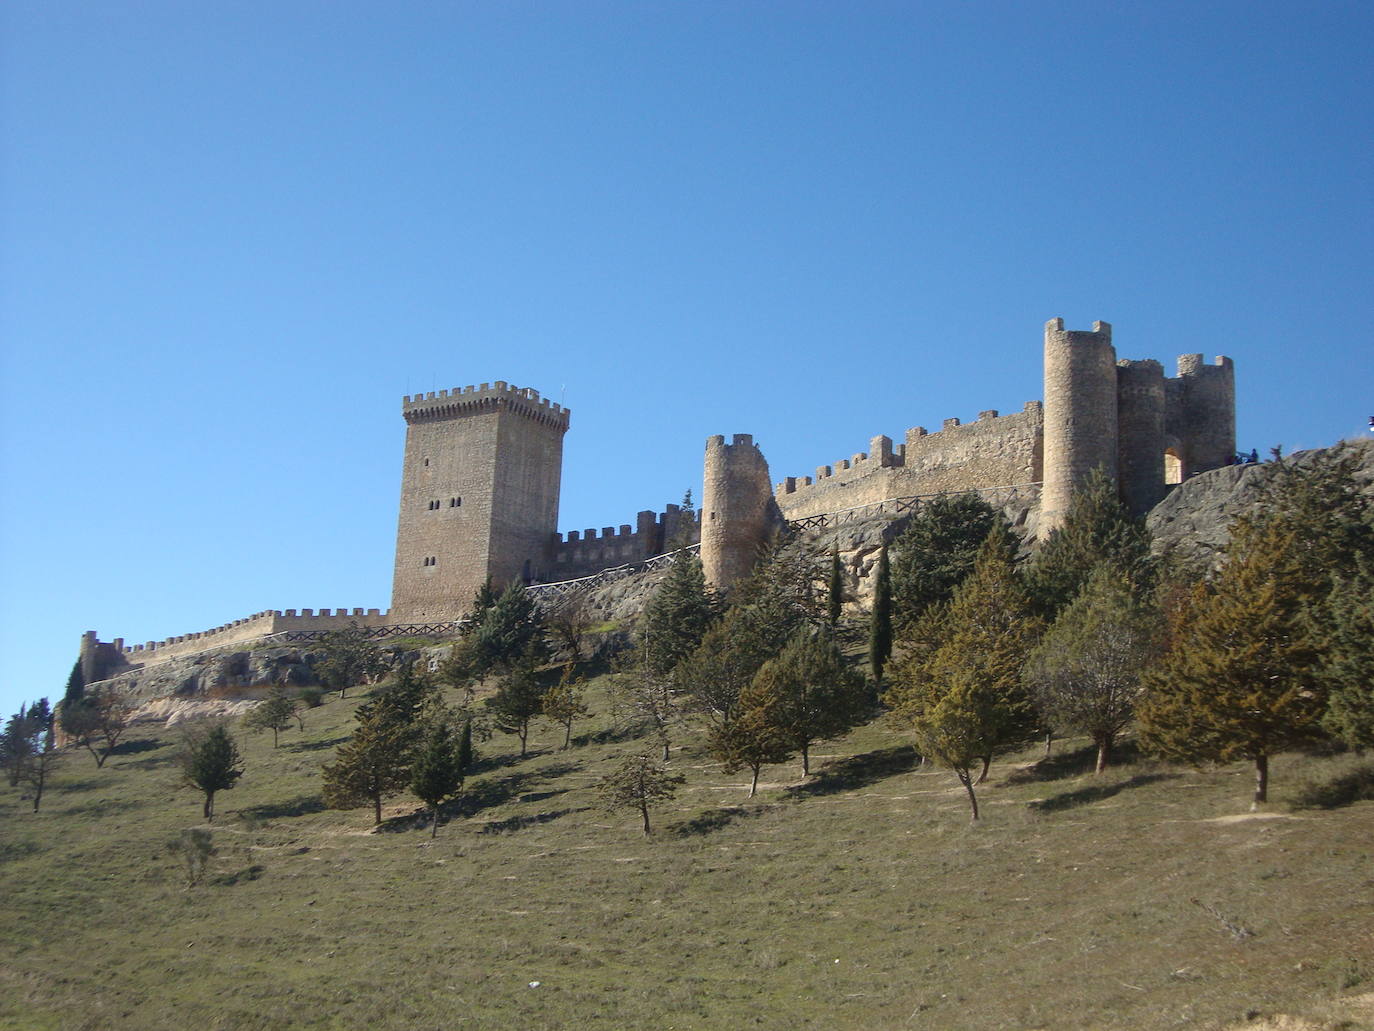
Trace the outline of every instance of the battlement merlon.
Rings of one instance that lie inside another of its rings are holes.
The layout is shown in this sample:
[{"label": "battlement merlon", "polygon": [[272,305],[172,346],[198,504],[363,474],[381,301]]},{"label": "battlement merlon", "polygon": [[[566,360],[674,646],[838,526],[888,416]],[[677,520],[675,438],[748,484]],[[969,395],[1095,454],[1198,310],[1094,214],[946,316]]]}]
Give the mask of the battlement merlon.
[{"label": "battlement merlon", "polygon": [[512,386],[503,380],[474,386],[403,396],[402,413],[407,423],[461,418],[494,412],[503,409],[565,432],[570,424],[570,410],[541,396],[535,389]]},{"label": "battlement merlon", "polygon": [[1199,376],[1223,374],[1233,374],[1234,364],[1232,359],[1223,355],[1218,355],[1211,364],[1204,363],[1201,353],[1179,355],[1177,359],[1177,377]]}]

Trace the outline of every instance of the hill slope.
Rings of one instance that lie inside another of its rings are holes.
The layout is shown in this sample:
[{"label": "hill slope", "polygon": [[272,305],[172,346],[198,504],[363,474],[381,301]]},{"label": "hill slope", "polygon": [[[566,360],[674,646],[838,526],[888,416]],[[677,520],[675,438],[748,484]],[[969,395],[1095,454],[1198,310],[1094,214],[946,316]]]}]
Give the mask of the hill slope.
[{"label": "hill slope", "polygon": [[969,828],[961,789],[946,772],[918,768],[904,739],[879,720],[821,751],[822,774],[798,785],[796,766],[766,769],[767,789],[748,803],[741,777],[724,777],[686,739],[674,758],[689,784],[647,840],[633,817],[600,811],[591,786],[613,758],[640,742],[608,719],[605,695],[593,693],[598,715],[578,729],[579,747],[559,753],[555,731],[543,730],[529,759],[516,760],[512,738],[491,740],[467,801],[432,841],[405,798],[375,834],[365,813],[321,810],[318,770],[349,731],[354,698],[308,712],[306,732],[246,739],[247,772],[236,790],[220,795],[207,881],[193,888],[167,843],[200,821],[198,796],[178,785],[176,728],[143,728],[99,771],[85,754],[70,756],[36,816],[11,788],[0,791],[4,963],[0,963],[0,1027],[15,1028],[825,1028],[1155,1028],[1232,1026],[1250,1013],[1302,1014],[1324,1027],[1374,1025],[1374,802],[1295,811],[1289,805],[1306,781],[1327,781],[1360,765],[1358,759],[1285,756],[1274,763],[1274,810],[1254,818],[1246,811],[1248,770],[1240,766],[1200,772],[1135,761],[1093,779],[1087,750],[1034,766],[1034,753],[995,765],[982,827]]}]

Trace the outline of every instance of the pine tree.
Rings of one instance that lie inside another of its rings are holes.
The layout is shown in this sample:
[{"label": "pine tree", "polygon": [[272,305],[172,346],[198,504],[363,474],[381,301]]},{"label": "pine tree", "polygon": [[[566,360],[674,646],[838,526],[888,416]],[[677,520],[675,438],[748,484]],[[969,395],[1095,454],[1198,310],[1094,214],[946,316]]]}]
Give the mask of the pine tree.
[{"label": "pine tree", "polygon": [[348,688],[363,684],[384,671],[385,664],[380,651],[364,629],[352,621],[348,628],[323,633],[318,643],[326,656],[315,665],[315,671],[322,683],[334,690],[338,690],[342,699]]},{"label": "pine tree", "polygon": [[464,730],[468,747],[468,756],[463,756],[462,739],[456,731],[454,715],[439,697],[435,697],[428,704],[422,717],[420,742],[411,769],[410,790],[429,807],[431,814],[431,837],[436,837],[441,804],[460,793],[471,754],[470,724],[465,721]]},{"label": "pine tree", "polygon": [[637,634],[640,654],[648,671],[655,676],[666,676],[699,645],[705,632],[718,614],[718,599],[706,584],[702,565],[696,555],[680,553],[646,605],[640,620]]},{"label": "pine tree", "polygon": [[1255,765],[1255,805],[1267,802],[1269,757],[1316,734],[1324,709],[1324,693],[1318,674],[1319,653],[1303,611],[1324,586],[1298,554],[1295,535],[1276,518],[1242,522],[1234,528],[1226,563],[1212,588],[1200,584],[1183,616],[1183,633],[1160,664],[1146,674],[1139,715],[1142,742],[1155,753],[1192,762],[1249,760]]},{"label": "pine tree", "polygon": [[127,729],[132,707],[122,696],[111,688],[84,695],[70,704],[64,704],[60,711],[60,725],[64,733],[76,744],[90,751],[100,769]]},{"label": "pine tree", "polygon": [[1143,592],[1150,588],[1152,568],[1149,552],[1149,538],[1142,519],[1132,518],[1120,500],[1115,481],[1100,468],[1095,470],[1073,495],[1062,526],[1050,532],[1026,571],[1026,585],[1033,609],[1042,619],[1051,620],[1072,601],[1096,568],[1105,563]]},{"label": "pine tree", "polygon": [[571,674],[572,666],[565,667],[562,680],[544,695],[541,709],[544,717],[565,729],[565,737],[561,748],[565,750],[570,746],[572,724],[577,720],[586,716],[590,713],[585,703],[581,679],[572,679]]},{"label": "pine tree", "polygon": [[644,755],[627,756],[598,783],[598,790],[606,807],[610,809],[631,808],[641,813],[643,830],[646,836],[651,833],[649,814],[650,809],[671,799],[685,779],[682,775],[672,773],[667,764]]},{"label": "pine tree", "polygon": [[370,705],[380,705],[390,710],[393,719],[403,723],[413,723],[419,720],[426,704],[435,693],[435,686],[427,672],[422,670],[418,661],[408,662],[402,661],[393,680],[374,691]]},{"label": "pine tree", "polygon": [[532,666],[527,665],[513,670],[502,677],[493,696],[487,699],[486,706],[492,712],[494,725],[503,732],[516,734],[520,741],[520,757],[527,755],[527,742],[532,720],[541,714],[544,697],[548,689],[541,684]]},{"label": "pine tree", "polygon": [[290,728],[298,708],[296,701],[287,695],[284,689],[279,686],[274,688],[265,699],[260,702],[243,717],[243,725],[248,730],[271,730],[273,734],[274,750],[278,745],[279,732]]},{"label": "pine tree", "polygon": [[874,600],[870,618],[869,645],[869,663],[875,684],[881,684],[884,670],[891,655],[893,641],[891,580],[887,544],[880,548],[875,575]]},{"label": "pine tree", "polygon": [[740,718],[753,707],[763,707],[775,723],[778,732],[790,751],[801,754],[803,776],[808,776],[810,747],[817,741],[837,737],[851,729],[867,708],[868,698],[863,681],[848,668],[829,634],[803,629],[792,638],[777,657],[764,664],[740,699]]},{"label": "pine tree", "polygon": [[729,723],[716,723],[708,729],[706,743],[708,754],[721,763],[724,773],[731,774],[747,768],[751,771],[749,798],[755,797],[762,766],[788,761],[794,751],[783,730],[783,721],[780,711],[781,699],[772,692],[770,684],[760,684],[757,678],[742,690],[737,713]]},{"label": "pine tree", "polygon": [[208,821],[213,821],[215,795],[218,791],[232,789],[243,774],[242,757],[233,738],[223,724],[217,724],[206,730],[199,730],[189,733],[179,758],[186,782],[204,793],[203,817]]},{"label": "pine tree", "polygon": [[23,777],[27,763],[33,752],[33,742],[27,704],[23,704],[16,713],[10,716],[0,737],[0,761],[5,769],[8,781],[11,787],[17,786]]},{"label": "pine tree", "polygon": [[495,669],[509,673],[519,665],[536,663],[544,656],[542,615],[537,605],[520,583],[514,581],[487,611],[473,638],[473,651],[478,673],[483,676]]},{"label": "pine tree", "polygon": [[971,573],[980,548],[994,528],[1000,527],[1011,539],[1003,517],[977,494],[940,495],[924,505],[912,519],[907,528],[893,544],[894,554],[891,573],[893,614],[894,622],[902,628],[912,625],[932,605],[950,600],[957,586]]},{"label": "pine tree", "polygon": [[[985,779],[991,759],[1002,751],[1019,745],[1031,735],[1036,723],[1034,706],[1021,681],[1021,664],[1040,629],[1013,569],[1014,553],[1000,527],[994,527],[980,550],[972,574],[959,586],[950,605],[926,614],[932,625],[905,638],[907,657],[893,668],[892,686],[883,700],[912,727],[921,753],[952,769],[967,791],[974,821],[979,818],[974,784]],[[981,760],[982,772],[975,778],[973,770]],[[911,647],[919,640],[925,648]]]},{"label": "pine tree", "polygon": [[814,569],[774,553],[759,564],[753,575],[735,586],[732,603],[721,617],[709,627],[695,651],[677,667],[674,678],[678,687],[687,695],[693,707],[713,723],[729,724],[741,693],[765,662],[777,655],[797,630],[805,625],[820,626],[825,622],[811,591]]},{"label": "pine tree", "polygon": [[[6,750],[12,748],[15,762],[13,784],[22,779],[33,790],[33,812],[38,813],[46,785],[52,770],[63,757],[54,749],[53,715],[45,696],[26,708],[22,707],[19,714],[11,721],[15,738]],[[11,731],[7,728],[7,738]]]},{"label": "pine tree", "polygon": [[358,808],[369,804],[373,807],[374,823],[381,824],[381,806],[384,799],[402,791],[409,785],[416,739],[415,724],[400,717],[396,709],[386,704],[368,704],[357,711],[358,724],[349,740],[337,750],[334,762],[323,767],[323,792],[325,804],[336,809]]},{"label": "pine tree", "polygon": [[469,633],[474,632],[481,627],[491,609],[495,606],[499,596],[494,589],[492,580],[489,576],[476,591],[467,618],[468,622],[465,631]]},{"label": "pine tree", "polygon": [[1096,771],[1099,775],[1107,767],[1116,738],[1133,719],[1142,671],[1157,655],[1161,627],[1157,612],[1134,597],[1130,585],[1109,565],[1098,566],[1074,601],[1063,610],[1025,662],[1025,681],[1037,697],[1042,715],[1048,726],[1089,734],[1098,749]]}]

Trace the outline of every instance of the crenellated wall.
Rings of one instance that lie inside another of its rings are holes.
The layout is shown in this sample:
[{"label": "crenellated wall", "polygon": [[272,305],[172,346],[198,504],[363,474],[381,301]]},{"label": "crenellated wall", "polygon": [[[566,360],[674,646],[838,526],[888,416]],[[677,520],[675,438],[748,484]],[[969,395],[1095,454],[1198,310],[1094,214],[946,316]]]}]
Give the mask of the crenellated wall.
[{"label": "crenellated wall", "polygon": [[145,665],[224,646],[253,642],[277,633],[292,630],[322,631],[346,628],[355,622],[360,626],[388,626],[396,622],[388,611],[370,608],[266,610],[204,631],[130,645],[122,637],[101,643],[94,630],[83,634],[81,649],[84,669],[88,655],[106,668],[110,665]]},{"label": "crenellated wall", "polygon": [[679,505],[668,505],[662,514],[647,510],[638,512],[635,525],[623,524],[617,527],[591,528],[555,536],[552,547],[553,561],[547,581],[559,581],[592,574],[607,568],[643,560],[664,553],[677,541],[691,545],[700,539],[700,525],[693,513],[684,513]]},{"label": "crenellated wall", "polygon": [[958,418],[945,419],[941,430],[933,433],[919,426],[906,431],[904,443],[894,448],[890,437],[872,437],[869,450],[818,468],[814,477],[790,477],[775,485],[776,502],[785,518],[794,520],[900,497],[1037,482],[1041,479],[1042,405],[1032,400],[1020,412],[1002,416],[995,410],[981,411],[977,421],[963,425]]}]

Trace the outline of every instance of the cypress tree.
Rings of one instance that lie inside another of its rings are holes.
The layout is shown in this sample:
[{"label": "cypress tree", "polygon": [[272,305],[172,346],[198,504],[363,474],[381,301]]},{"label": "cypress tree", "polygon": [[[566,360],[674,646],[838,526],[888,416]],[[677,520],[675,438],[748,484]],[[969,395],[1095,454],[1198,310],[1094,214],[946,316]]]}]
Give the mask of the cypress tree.
[{"label": "cypress tree", "polygon": [[873,606],[870,618],[869,649],[869,663],[875,683],[881,683],[885,666],[891,655],[893,639],[892,620],[892,600],[891,581],[887,545],[883,544],[879,553],[876,571]]},{"label": "cypress tree", "polygon": [[85,682],[80,658],[75,661],[68,678],[63,698],[63,705],[72,704],[78,704],[84,696],[85,690]]}]

